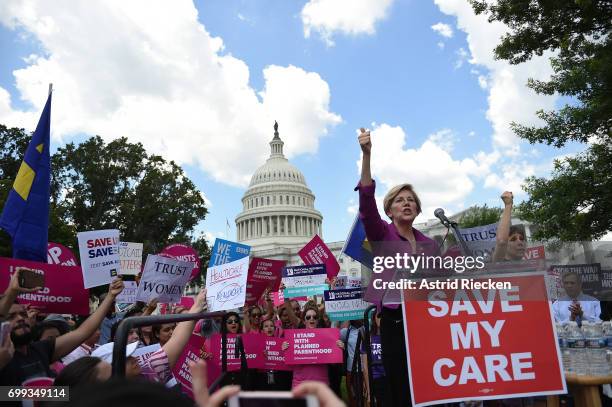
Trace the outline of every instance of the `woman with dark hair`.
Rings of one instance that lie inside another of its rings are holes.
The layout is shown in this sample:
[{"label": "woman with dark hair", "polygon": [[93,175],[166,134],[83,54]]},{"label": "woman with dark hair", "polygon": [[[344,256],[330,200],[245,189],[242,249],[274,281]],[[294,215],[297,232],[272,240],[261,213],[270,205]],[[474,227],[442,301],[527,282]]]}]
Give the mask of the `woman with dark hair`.
[{"label": "woman with dark hair", "polygon": [[152,338],[150,344],[159,343],[161,347],[171,338],[173,332],[176,327],[176,323],[169,323],[165,324],[157,325],[152,326],[151,336]]},{"label": "woman with dark hair", "polygon": [[[315,381],[322,382],[329,386],[328,365],[324,364],[306,364],[302,365],[293,365],[293,371],[292,388],[294,388],[303,382],[308,381]],[[318,306],[309,304],[304,307],[303,315],[304,319],[303,322],[298,329],[308,329],[323,328],[324,326],[322,319],[319,314]],[[337,340],[337,345],[339,348],[344,349],[344,344],[341,340]],[[286,340],[282,345],[282,349],[285,350],[289,348],[289,344]]]},{"label": "woman with dark hair", "polygon": [[504,208],[498,226],[496,236],[496,244],[492,259],[493,262],[506,261],[519,261],[523,259],[526,247],[526,239],[524,227],[521,225],[511,225],[511,220],[513,205],[513,195],[511,191],[506,191],[500,196],[504,204]]},{"label": "woman with dark hair", "polygon": [[78,359],[65,367],[57,377],[54,382],[54,386],[67,386],[71,388],[77,386],[94,383],[103,382],[109,379],[111,375],[111,365],[103,361],[99,357],[86,356]]},{"label": "woman with dark hair", "polygon": [[222,321],[221,331],[226,333],[233,334],[238,334],[242,332],[242,326],[239,314],[233,311],[229,311],[223,316]]},{"label": "woman with dark hair", "polygon": [[[432,254],[437,253],[437,244],[431,239],[413,227],[414,220],[422,211],[421,202],[411,184],[400,184],[390,189],[383,199],[384,213],[390,218],[391,223],[383,220],[378,210],[375,198],[375,191],[376,183],[372,178],[370,165],[372,145],[370,132],[362,128],[358,140],[362,153],[361,179],[356,188],[359,192],[359,215],[364,227],[368,242],[405,242],[409,244],[408,253],[414,255],[419,247],[419,252],[428,251]],[[411,406],[411,401],[403,323],[402,308],[396,303],[383,304],[381,315],[381,342],[383,353],[383,362],[390,382],[391,406]]]}]

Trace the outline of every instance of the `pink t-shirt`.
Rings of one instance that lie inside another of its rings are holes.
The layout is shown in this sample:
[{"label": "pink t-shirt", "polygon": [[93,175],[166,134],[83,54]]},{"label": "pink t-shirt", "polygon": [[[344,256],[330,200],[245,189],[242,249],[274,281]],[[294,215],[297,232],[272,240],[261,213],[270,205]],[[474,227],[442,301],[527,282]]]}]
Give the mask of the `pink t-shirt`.
[{"label": "pink t-shirt", "polygon": [[313,364],[309,365],[297,365],[293,366],[293,375],[292,388],[294,388],[303,382],[308,381],[316,381],[326,383],[324,384],[329,385],[328,368],[327,364]]},{"label": "pink t-shirt", "polygon": [[163,348],[161,348],[150,356],[141,367],[141,376],[145,377],[146,379],[154,382],[165,383],[172,378],[172,374],[167,355]]}]

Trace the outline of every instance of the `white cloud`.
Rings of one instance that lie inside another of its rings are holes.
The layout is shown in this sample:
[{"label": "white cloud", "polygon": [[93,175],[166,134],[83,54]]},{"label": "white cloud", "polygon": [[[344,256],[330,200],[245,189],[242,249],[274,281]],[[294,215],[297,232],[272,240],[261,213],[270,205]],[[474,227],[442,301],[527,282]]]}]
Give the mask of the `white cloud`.
[{"label": "white cloud", "polygon": [[456,137],[452,130],[448,129],[443,129],[429,136],[428,140],[439,146],[440,148],[448,153],[452,152],[454,145],[456,141]]},{"label": "white cloud", "polygon": [[[556,97],[537,95],[526,86],[527,78],[545,79],[549,78],[552,72],[548,60],[549,54],[533,58],[528,62],[518,65],[511,65],[506,61],[494,59],[494,48],[499,44],[501,36],[508,30],[506,26],[499,22],[488,23],[486,16],[482,15],[476,16],[468,2],[460,2],[452,0],[433,0],[443,13],[457,18],[457,28],[466,32],[470,58],[469,63],[488,70],[488,77],[483,78],[477,73],[479,85],[489,90],[487,117],[493,128],[493,147],[500,150],[507,156],[517,156],[520,150],[519,146],[520,140],[512,131],[509,126],[512,121],[528,125],[538,125],[542,123],[534,114],[539,109],[550,110],[554,108]],[[459,60],[456,64],[463,65]]]},{"label": "white cloud", "polygon": [[348,35],[375,34],[375,24],[387,17],[390,7],[394,0],[311,0],[302,8],[301,15],[305,37],[309,38],[313,30],[317,32],[329,47],[334,45],[332,37],[337,33]]},{"label": "white cloud", "polygon": [[272,123],[278,119],[289,156],[317,151],[319,137],[324,137],[330,127],[340,122],[341,118],[329,110],[330,92],[327,83],[317,74],[295,67],[268,66],[264,71],[265,84],[260,93],[249,85],[249,68],[243,61],[226,52],[221,38],[211,36],[200,22],[192,1],[99,1],[77,2],[69,1],[41,2],[16,0],[0,2],[0,23],[39,42],[44,55],[27,57],[27,67],[14,71],[19,97],[34,106],[32,113],[12,109],[9,93],[0,87],[0,122],[33,129],[44,104],[48,82],[54,82],[52,124],[53,138],[58,141],[79,133],[99,134],[107,140],[125,136],[133,142],[142,142],[149,151],[184,164],[196,164],[217,181],[237,186],[245,186],[256,166],[263,162],[269,153],[268,143],[272,136]]},{"label": "white cloud", "polygon": [[437,45],[440,49],[444,49],[445,47],[445,43],[441,41],[439,41],[438,43],[437,41]]},{"label": "white cloud", "polygon": [[349,206],[347,207],[347,211],[350,215],[354,216],[358,213],[359,209],[359,206],[358,201],[357,203],[355,199],[350,199],[349,202]]},{"label": "white cloud", "polygon": [[[498,156],[481,152],[471,158],[456,160],[451,156],[448,139],[452,139],[452,131],[445,129],[431,135],[421,146],[414,148],[408,148],[406,135],[401,127],[394,127],[384,123],[375,126],[372,132],[372,174],[379,183],[379,193],[387,190],[395,185],[408,182],[413,184],[423,203],[423,211],[426,219],[433,217],[433,210],[437,207],[459,207],[474,188],[473,178],[486,176]],[[362,161],[358,161],[356,166],[360,167]]]},{"label": "white cloud", "polygon": [[452,38],[453,34],[453,31],[450,25],[440,22],[439,23],[432,25],[431,28],[437,33],[443,37],[448,38]]},{"label": "white cloud", "polygon": [[464,62],[468,60],[469,55],[465,49],[461,47],[456,51],[457,59],[454,66],[456,70],[457,69],[461,68],[463,66]]}]

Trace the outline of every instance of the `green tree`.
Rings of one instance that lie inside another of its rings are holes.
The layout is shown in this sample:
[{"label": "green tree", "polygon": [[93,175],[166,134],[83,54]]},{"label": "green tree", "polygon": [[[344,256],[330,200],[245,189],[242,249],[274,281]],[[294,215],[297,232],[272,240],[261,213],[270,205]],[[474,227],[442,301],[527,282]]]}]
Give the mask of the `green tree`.
[{"label": "green tree", "polygon": [[[207,211],[202,194],[174,161],[168,162],[159,156],[147,154],[142,145],[129,143],[125,137],[106,143],[97,135],[77,145],[70,143],[58,149],[52,156],[51,206],[49,240],[64,244],[77,252],[76,231],[116,228],[120,230],[122,241],[144,242],[144,255],[158,252],[165,246],[172,243],[185,243],[193,245],[207,265],[210,252],[206,241],[202,236],[193,238],[194,228],[205,218]],[[0,208],[4,204],[30,138],[22,129],[10,129],[0,125],[0,142],[7,147],[0,152]],[[2,255],[10,255],[10,240],[4,232],[0,237]]]},{"label": "green tree", "polygon": [[461,228],[469,228],[479,226],[487,225],[498,222],[502,212],[502,208],[496,208],[488,207],[486,204],[482,206],[475,205],[469,208],[463,214],[458,223]]},{"label": "green tree", "polygon": [[612,174],[610,167],[612,137],[612,2],[605,0],[568,0],[548,1],[500,0],[493,2],[470,0],[476,14],[486,13],[491,21],[499,21],[507,25],[510,29],[495,49],[496,58],[519,64],[528,60],[534,55],[543,55],[546,50],[551,52],[550,64],[554,72],[549,81],[529,80],[527,85],[539,94],[568,96],[568,102],[556,111],[537,111],[537,116],[543,120],[545,126],[535,127],[513,123],[512,127],[516,134],[532,143],[545,143],[559,148],[571,141],[588,143],[582,154],[556,161],[550,179],[534,177],[527,178],[525,188],[530,195],[529,199],[518,208],[520,217],[537,225],[536,239],[586,240],[598,238],[612,229],[612,210],[610,195],[612,188]]}]

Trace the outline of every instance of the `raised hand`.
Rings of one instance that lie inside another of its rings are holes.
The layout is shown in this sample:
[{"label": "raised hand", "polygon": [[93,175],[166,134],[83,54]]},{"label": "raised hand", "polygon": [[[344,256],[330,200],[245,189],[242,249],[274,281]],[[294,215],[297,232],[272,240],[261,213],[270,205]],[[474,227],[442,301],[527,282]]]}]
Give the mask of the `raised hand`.
[{"label": "raised hand", "polygon": [[506,206],[512,206],[513,204],[513,193],[510,191],[505,191],[501,196],[502,201],[503,201]]},{"label": "raised hand", "polygon": [[370,155],[372,145],[370,135],[370,131],[363,128],[360,128],[360,135],[358,136],[358,140],[362,151],[364,155]]}]

